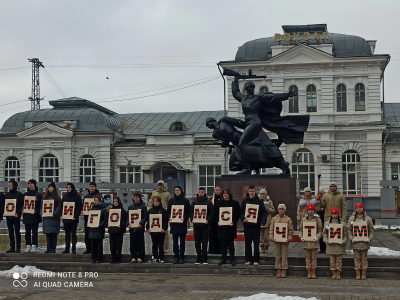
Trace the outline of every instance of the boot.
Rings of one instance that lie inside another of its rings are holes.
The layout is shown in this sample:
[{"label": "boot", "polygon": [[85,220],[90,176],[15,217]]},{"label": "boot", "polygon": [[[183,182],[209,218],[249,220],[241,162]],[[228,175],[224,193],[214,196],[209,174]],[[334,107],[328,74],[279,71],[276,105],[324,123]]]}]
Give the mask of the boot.
[{"label": "boot", "polygon": [[336,279],[337,277],[336,278],[337,274],[337,271],[336,270],[332,270],[332,275],[331,279]]},{"label": "boot", "polygon": [[281,278],[286,278],[286,269],[282,269],[281,276]]},{"label": "boot", "polygon": [[314,270],[313,268],[311,273],[312,279],[316,279],[317,278],[315,272],[315,268]]},{"label": "boot", "polygon": [[361,270],[359,269],[357,269],[356,272],[356,280],[357,280],[361,279],[360,274]]},{"label": "boot", "polygon": [[7,253],[15,253],[15,249],[11,248],[10,249],[5,252]]},{"label": "boot", "polygon": [[361,279],[364,280],[366,279],[366,274],[367,270],[363,269],[365,270],[362,270],[362,274]]},{"label": "boot", "polygon": [[25,249],[24,253],[30,253],[32,248],[32,246],[31,245],[27,245],[26,250]]},{"label": "boot", "polygon": [[311,279],[312,277],[312,273],[311,269],[307,269],[308,272],[307,279]]},{"label": "boot", "polygon": [[341,279],[340,272],[339,270],[336,270],[336,279],[340,280]]},{"label": "boot", "polygon": [[32,245],[32,248],[30,252],[32,253],[36,253],[37,249],[36,245]]},{"label": "boot", "polygon": [[264,249],[264,245],[260,245],[260,253],[265,253]]},{"label": "boot", "polygon": [[218,263],[218,265],[221,265],[226,264],[226,260],[222,258]]},{"label": "boot", "polygon": [[230,258],[231,265],[233,268],[236,264],[235,258],[233,253],[233,256],[231,253]]},{"label": "boot", "polygon": [[264,249],[265,253],[269,253],[268,250],[268,246],[265,246]]},{"label": "boot", "polygon": [[66,254],[70,253],[70,250],[66,248],[64,249],[66,250],[62,251],[62,254]]},{"label": "boot", "polygon": [[280,278],[282,274],[282,270],[279,269],[278,268],[276,277],[279,278]]}]

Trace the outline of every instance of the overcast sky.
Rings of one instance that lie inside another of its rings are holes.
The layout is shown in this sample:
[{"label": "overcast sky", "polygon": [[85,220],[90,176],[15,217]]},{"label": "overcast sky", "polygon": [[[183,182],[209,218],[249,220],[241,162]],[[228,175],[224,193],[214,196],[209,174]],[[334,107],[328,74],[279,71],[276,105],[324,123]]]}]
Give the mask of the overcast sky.
[{"label": "overcast sky", "polygon": [[[32,1],[0,1],[0,125],[13,114],[30,109],[30,102],[24,101],[31,95],[31,65],[26,59],[35,57],[39,58],[61,90],[57,91],[45,77],[46,73],[41,70],[41,87],[42,107],[49,107],[48,101],[62,98],[63,92],[68,98],[73,96],[96,101],[135,98],[160,93],[162,95],[117,102],[98,102],[104,106],[118,113],[214,110],[223,109],[223,82],[219,75],[216,62],[234,59],[238,47],[250,40],[271,36],[282,31],[281,25],[317,24],[326,22],[329,32],[356,35],[369,40],[377,40],[376,53],[388,53],[392,55],[385,77],[385,102],[399,102],[397,81],[400,64],[400,51],[399,22],[400,1],[371,1],[367,0],[327,1],[255,1],[162,0],[108,1],[99,0],[71,1],[38,0]],[[101,65],[118,65],[117,68],[100,68]],[[182,89],[174,92],[164,93],[176,89]]]}]

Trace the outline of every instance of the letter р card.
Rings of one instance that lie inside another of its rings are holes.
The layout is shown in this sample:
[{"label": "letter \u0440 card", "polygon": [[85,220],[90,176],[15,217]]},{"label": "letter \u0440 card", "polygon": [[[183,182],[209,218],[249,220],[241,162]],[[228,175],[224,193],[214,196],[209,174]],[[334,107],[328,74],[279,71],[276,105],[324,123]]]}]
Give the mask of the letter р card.
[{"label": "letter \u0440 card", "polygon": [[139,209],[135,210],[129,210],[129,224],[134,228],[138,228],[139,223],[140,225],[141,217],[141,210]]},{"label": "letter \u0440 card", "polygon": [[245,217],[248,221],[249,222],[253,223],[257,223],[258,215],[259,205],[251,204],[246,204],[245,213]]}]

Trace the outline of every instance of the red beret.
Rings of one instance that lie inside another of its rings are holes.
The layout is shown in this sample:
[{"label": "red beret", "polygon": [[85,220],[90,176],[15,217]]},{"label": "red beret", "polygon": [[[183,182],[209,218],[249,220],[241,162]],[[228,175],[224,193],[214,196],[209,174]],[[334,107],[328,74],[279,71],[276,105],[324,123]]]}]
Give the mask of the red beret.
[{"label": "red beret", "polygon": [[355,208],[360,207],[362,207],[364,210],[364,205],[360,202],[356,204],[355,207]]},{"label": "red beret", "polygon": [[316,209],[314,205],[312,204],[308,204],[307,207],[307,211],[311,209],[315,211]]},{"label": "red beret", "polygon": [[340,215],[339,210],[335,207],[332,208],[330,213],[332,214],[335,213],[339,215]]}]

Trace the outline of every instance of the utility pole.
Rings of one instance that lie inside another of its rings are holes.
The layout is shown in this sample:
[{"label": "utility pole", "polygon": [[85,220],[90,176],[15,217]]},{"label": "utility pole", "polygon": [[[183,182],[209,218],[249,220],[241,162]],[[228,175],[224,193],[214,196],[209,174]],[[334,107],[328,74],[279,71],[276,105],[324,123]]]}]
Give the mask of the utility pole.
[{"label": "utility pole", "polygon": [[31,110],[39,110],[40,108],[40,99],[41,101],[40,94],[40,87],[39,72],[39,68],[41,67],[45,68],[44,67],[43,63],[37,58],[32,58],[34,59],[28,59],[28,61],[32,63],[32,84],[31,97],[28,98],[31,102]]}]

